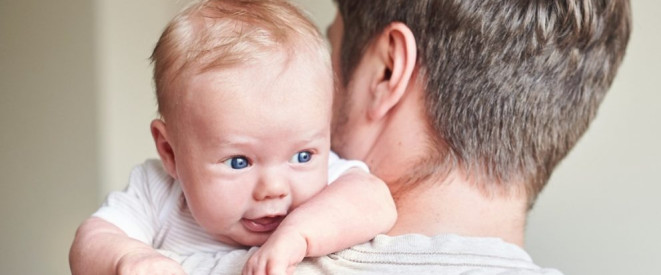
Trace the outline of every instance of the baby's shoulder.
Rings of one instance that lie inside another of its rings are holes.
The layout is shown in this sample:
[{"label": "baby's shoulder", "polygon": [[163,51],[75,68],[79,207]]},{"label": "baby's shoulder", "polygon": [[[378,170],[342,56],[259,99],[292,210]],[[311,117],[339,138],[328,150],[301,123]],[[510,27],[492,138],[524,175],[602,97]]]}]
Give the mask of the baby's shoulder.
[{"label": "baby's shoulder", "polygon": [[129,181],[131,185],[140,186],[149,190],[156,191],[153,189],[160,190],[169,190],[176,186],[175,179],[170,176],[165,169],[162,163],[159,159],[147,159],[141,164],[134,167],[131,172]]}]

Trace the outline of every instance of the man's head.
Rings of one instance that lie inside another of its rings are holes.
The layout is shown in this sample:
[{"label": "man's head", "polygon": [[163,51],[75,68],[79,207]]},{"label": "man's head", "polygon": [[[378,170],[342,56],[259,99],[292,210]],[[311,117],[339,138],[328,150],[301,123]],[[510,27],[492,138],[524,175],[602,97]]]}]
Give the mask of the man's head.
[{"label": "man's head", "polygon": [[327,184],[327,166],[330,143],[330,128],[333,81],[328,51],[319,33],[299,11],[285,1],[258,1],[220,0],[199,2],[185,10],[172,21],[159,40],[153,55],[159,108],[162,118],[152,121],[151,130],[159,154],[168,173],[180,182],[188,206],[195,220],[215,239],[229,244],[253,246],[262,244],[279,224],[285,215],[321,190]]},{"label": "man's head", "polygon": [[[482,190],[492,195],[524,191],[531,206],[555,167],[566,155],[586,130],[611,83],[624,55],[630,32],[630,10],[628,0],[549,1],[485,0],[385,0],[379,1],[337,0],[340,19],[344,26],[338,58],[333,64],[340,69],[339,79],[342,87],[354,87],[356,70],[368,49],[382,33],[396,22],[403,23],[415,38],[416,68],[424,93],[425,116],[430,130],[426,132],[433,147],[420,165],[443,165],[447,170],[430,168],[419,171],[432,171],[438,175],[408,175],[415,178],[446,175],[440,171],[459,170]],[[351,123],[351,118],[339,113],[334,120],[334,146],[341,154],[347,140],[341,136],[348,134],[341,125]],[[338,109],[347,108],[344,104],[364,91],[340,88]]]}]

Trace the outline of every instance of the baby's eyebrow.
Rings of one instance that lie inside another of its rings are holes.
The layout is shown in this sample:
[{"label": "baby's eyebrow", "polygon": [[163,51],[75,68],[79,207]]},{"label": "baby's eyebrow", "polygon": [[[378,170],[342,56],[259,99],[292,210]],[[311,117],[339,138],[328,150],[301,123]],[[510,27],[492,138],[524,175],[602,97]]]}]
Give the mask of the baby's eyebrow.
[{"label": "baby's eyebrow", "polygon": [[242,146],[248,145],[255,142],[254,140],[247,139],[244,137],[238,137],[234,136],[236,137],[227,137],[220,139],[215,140],[215,145],[218,146],[227,146],[231,147]]},{"label": "baby's eyebrow", "polygon": [[297,143],[300,143],[301,145],[308,144],[321,139],[325,138],[327,132],[323,131],[320,131],[307,135],[302,138],[297,140]]}]

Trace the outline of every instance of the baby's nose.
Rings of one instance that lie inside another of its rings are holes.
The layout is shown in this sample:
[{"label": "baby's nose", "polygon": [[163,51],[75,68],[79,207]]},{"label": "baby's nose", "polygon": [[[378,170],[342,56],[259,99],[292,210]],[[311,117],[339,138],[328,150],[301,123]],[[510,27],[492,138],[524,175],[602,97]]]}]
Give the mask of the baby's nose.
[{"label": "baby's nose", "polygon": [[268,173],[261,177],[260,182],[256,186],[254,192],[253,191],[255,200],[259,200],[276,199],[283,198],[289,195],[289,184],[286,178],[281,176],[276,173]]}]

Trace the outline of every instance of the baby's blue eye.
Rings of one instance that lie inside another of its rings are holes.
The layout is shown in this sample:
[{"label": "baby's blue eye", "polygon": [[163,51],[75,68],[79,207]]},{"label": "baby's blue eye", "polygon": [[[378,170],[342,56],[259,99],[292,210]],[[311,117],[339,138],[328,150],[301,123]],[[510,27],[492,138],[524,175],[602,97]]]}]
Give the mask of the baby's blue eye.
[{"label": "baby's blue eye", "polygon": [[224,163],[229,166],[233,169],[242,169],[247,168],[250,164],[247,158],[242,156],[236,156],[238,157],[233,157],[225,161]]},{"label": "baby's blue eye", "polygon": [[312,157],[312,153],[309,151],[301,151],[294,155],[290,161],[293,163],[306,163],[310,161]]}]

